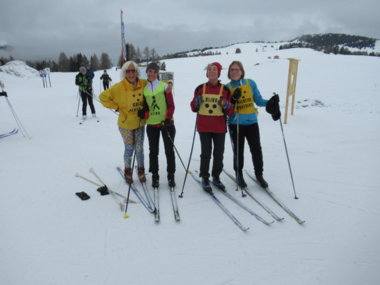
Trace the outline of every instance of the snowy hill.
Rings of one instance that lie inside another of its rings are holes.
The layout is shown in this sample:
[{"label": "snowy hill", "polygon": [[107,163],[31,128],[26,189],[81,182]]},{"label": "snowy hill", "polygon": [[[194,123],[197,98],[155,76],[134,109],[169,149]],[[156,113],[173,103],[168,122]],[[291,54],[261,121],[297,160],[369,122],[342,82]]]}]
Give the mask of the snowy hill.
[{"label": "snowy hill", "polygon": [[[375,57],[328,55],[308,49],[277,50],[269,47],[264,51],[253,44],[241,44],[242,54],[234,54],[236,47],[225,48],[219,56],[194,57],[165,60],[167,69],[175,73],[175,120],[177,131],[175,143],[186,164],[191,148],[195,117],[188,107],[195,87],[206,81],[204,68],[209,62],[218,61],[223,65],[221,80],[227,82],[226,68],[233,59],[243,61],[247,77],[255,80],[264,98],[269,98],[274,91],[280,94],[282,114],[284,110],[289,58],[300,58],[296,94],[297,108],[284,129],[299,201],[294,198],[279,122],[274,122],[263,107],[259,109],[259,125],[264,158],[264,174],[273,192],[306,223],[301,227],[283,211],[247,177],[249,191],[285,220],[267,226],[217,193],[221,200],[242,223],[251,229],[245,233],[239,230],[209,198],[189,176],[182,200],[178,198],[181,222],[174,222],[169,193],[166,187],[165,158],[162,143],[160,155],[160,199],[161,221],[158,225],[141,204],[130,204],[128,210],[130,218],[126,220],[112,197],[99,195],[95,186],[73,176],[77,173],[96,180],[88,170],[93,167],[109,188],[126,195],[127,187],[114,167],[123,165],[123,144],[116,125],[116,116],[99,104],[95,105],[100,122],[89,120],[80,126],[76,114],[78,106],[78,91],[74,83],[75,73],[51,73],[52,88],[43,88],[40,78],[10,76],[0,71],[0,78],[4,83],[13,107],[32,138],[27,140],[20,134],[0,139],[0,223],[2,230],[0,249],[0,277],[3,284],[15,285],[24,284],[92,284],[207,284],[244,285],[248,284],[335,285],[376,285],[380,279],[379,216],[380,158],[380,80],[378,74],[380,58]],[[224,174],[221,178],[232,195],[265,219],[274,220],[249,197],[243,198]],[[0,96],[0,134],[18,127],[5,100]],[[224,163],[226,169],[232,170],[232,154],[230,142],[226,136]],[[180,193],[185,173],[177,157],[176,192]],[[192,170],[199,168],[200,143],[197,135],[191,165]],[[252,172],[249,149],[245,147],[245,168]],[[74,194],[81,191],[87,192],[92,199],[82,202]],[[99,94],[101,72],[96,72],[94,90]],[[108,72],[115,82],[119,74],[114,68]],[[146,137],[145,160],[148,169],[149,150]]]},{"label": "snowy hill", "polygon": [[222,47],[206,48],[185,53],[187,56],[204,55],[209,53],[216,54],[226,54],[235,53],[239,50],[244,53],[263,52],[269,52],[277,50],[281,48],[295,46],[299,44],[303,44],[307,46],[313,47],[318,50],[328,50],[335,46],[340,48],[344,48],[348,51],[355,52],[380,53],[380,40],[357,36],[353,36],[342,34],[322,34],[318,35],[304,35],[295,39],[290,41],[272,42],[256,42],[236,43]]},{"label": "snowy hill", "polygon": [[12,60],[14,61],[9,61],[9,62],[2,66],[0,66],[0,72],[3,72],[9,75],[19,77],[35,77],[39,76],[39,72],[36,70],[27,65],[24,61],[16,60]]}]

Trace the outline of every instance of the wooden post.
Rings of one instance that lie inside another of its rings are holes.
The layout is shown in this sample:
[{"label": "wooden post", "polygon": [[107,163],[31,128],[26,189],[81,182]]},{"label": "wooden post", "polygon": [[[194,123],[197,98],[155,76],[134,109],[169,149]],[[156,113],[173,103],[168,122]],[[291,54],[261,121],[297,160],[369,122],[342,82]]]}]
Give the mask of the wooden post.
[{"label": "wooden post", "polygon": [[294,113],[295,95],[297,77],[298,69],[298,64],[299,60],[297,59],[292,58],[288,58],[289,62],[288,82],[287,89],[286,103],[285,110],[285,117],[284,124],[288,123],[287,122],[288,112],[289,97],[293,96],[292,97],[291,115],[295,114]]}]

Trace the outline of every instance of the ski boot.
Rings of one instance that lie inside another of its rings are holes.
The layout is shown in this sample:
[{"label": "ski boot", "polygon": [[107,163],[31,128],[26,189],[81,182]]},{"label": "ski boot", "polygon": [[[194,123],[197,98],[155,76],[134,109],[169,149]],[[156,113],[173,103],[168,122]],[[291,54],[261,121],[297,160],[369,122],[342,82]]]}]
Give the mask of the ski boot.
[{"label": "ski boot", "polygon": [[138,176],[138,177],[141,183],[145,183],[146,182],[145,169],[144,167],[139,167],[137,168]]},{"label": "ski boot", "polygon": [[152,176],[152,187],[154,188],[158,188],[159,186],[159,175],[157,173],[153,173]]},{"label": "ski boot", "polygon": [[203,190],[210,194],[213,194],[212,189],[210,184],[209,179],[208,177],[202,177],[202,186]]},{"label": "ski boot", "polygon": [[127,184],[131,184],[133,183],[132,174],[132,169],[130,168],[125,168],[124,172],[124,176]]},{"label": "ski boot", "polygon": [[176,186],[174,175],[175,174],[168,174],[168,184],[170,188],[172,188]]},{"label": "ski boot", "polygon": [[225,185],[221,182],[219,177],[214,176],[212,182],[217,188],[224,192],[226,191]]},{"label": "ski boot", "polygon": [[261,187],[265,189],[268,187],[268,184],[263,177],[262,173],[261,175],[256,175],[256,178]]},{"label": "ski boot", "polygon": [[237,171],[236,174],[236,179],[237,183],[240,188],[246,188],[247,186],[247,184],[244,179],[242,171]]}]

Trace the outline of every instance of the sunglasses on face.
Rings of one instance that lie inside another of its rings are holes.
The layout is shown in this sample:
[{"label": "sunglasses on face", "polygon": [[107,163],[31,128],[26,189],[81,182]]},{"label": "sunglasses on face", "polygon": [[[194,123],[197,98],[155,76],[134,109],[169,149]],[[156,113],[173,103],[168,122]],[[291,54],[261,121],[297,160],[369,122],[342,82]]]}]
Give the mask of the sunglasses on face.
[{"label": "sunglasses on face", "polygon": [[137,70],[133,69],[128,70],[127,68],[126,73],[135,73],[136,71]]}]

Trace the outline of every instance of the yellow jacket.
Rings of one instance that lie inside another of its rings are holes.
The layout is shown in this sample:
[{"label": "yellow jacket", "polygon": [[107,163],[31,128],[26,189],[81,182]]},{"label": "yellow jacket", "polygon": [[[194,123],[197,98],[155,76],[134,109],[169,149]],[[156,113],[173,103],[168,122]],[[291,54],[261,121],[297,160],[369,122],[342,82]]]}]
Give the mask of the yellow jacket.
[{"label": "yellow jacket", "polygon": [[136,87],[135,87],[125,79],[106,90],[99,95],[99,99],[104,107],[112,109],[119,111],[118,126],[125,129],[129,130],[133,130],[145,125],[145,120],[140,120],[137,114],[138,110],[144,107],[144,99],[143,92],[146,85],[146,79],[139,79]]}]

